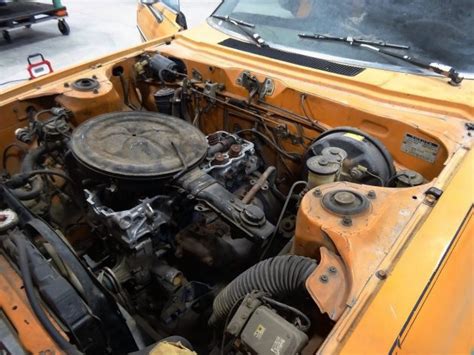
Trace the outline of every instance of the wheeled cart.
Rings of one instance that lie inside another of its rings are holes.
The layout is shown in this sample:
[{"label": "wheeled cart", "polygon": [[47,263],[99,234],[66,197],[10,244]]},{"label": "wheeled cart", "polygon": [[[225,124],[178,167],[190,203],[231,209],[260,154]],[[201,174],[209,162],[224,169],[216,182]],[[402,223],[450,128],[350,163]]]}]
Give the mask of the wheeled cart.
[{"label": "wheeled cart", "polygon": [[65,19],[68,15],[66,7],[61,4],[61,1],[55,0],[50,4],[38,2],[24,2],[0,3],[0,30],[2,33],[3,37],[7,42],[11,42],[10,30],[26,27],[29,28],[34,24],[47,21],[54,20],[58,20],[58,30],[64,35],[69,35],[70,29]]}]

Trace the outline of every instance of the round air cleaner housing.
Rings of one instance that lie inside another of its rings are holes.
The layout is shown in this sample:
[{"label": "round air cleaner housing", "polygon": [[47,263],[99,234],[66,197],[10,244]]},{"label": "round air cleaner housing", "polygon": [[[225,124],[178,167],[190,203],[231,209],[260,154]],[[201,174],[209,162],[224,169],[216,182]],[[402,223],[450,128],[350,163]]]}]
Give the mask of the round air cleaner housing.
[{"label": "round air cleaner housing", "polygon": [[71,151],[79,164],[95,173],[126,180],[153,180],[170,178],[184,169],[190,169],[196,166],[205,158],[208,146],[205,136],[195,127],[179,118],[152,112],[118,112],[99,116],[85,122],[74,131],[71,141]]}]

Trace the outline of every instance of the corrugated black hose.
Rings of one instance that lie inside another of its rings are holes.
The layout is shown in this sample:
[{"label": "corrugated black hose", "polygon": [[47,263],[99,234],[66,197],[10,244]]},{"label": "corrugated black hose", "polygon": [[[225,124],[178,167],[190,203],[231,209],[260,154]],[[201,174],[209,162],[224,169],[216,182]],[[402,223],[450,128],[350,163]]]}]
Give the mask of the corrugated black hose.
[{"label": "corrugated black hose", "polygon": [[215,299],[213,305],[213,313],[209,319],[209,323],[212,327],[223,322],[235,303],[254,290],[263,291],[270,297],[278,299],[282,299],[295,293],[304,290],[305,281],[315,269],[317,265],[316,261],[310,258],[293,255],[278,256],[261,261],[241,274],[222,290]]}]

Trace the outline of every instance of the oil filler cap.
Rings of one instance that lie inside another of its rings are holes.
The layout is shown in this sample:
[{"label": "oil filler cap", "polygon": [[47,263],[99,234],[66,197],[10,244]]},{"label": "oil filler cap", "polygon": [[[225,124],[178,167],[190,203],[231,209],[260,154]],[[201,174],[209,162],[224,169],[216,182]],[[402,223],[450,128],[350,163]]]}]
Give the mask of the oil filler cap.
[{"label": "oil filler cap", "polygon": [[322,199],[322,204],[324,208],[338,215],[342,215],[347,216],[360,214],[366,211],[370,206],[370,202],[366,196],[358,192],[349,190],[335,190],[337,191],[332,191],[325,194]]},{"label": "oil filler cap", "polygon": [[259,207],[252,205],[248,205],[241,213],[241,217],[244,222],[249,225],[254,226],[260,226],[264,224],[266,220],[264,212]]}]

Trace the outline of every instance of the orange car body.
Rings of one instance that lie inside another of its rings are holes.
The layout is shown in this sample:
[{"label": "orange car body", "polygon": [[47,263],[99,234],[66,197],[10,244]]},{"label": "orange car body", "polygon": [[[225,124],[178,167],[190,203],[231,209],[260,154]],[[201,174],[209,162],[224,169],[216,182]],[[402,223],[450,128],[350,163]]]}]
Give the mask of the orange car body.
[{"label": "orange car body", "polygon": [[[474,254],[473,186],[474,162],[471,133],[466,127],[474,121],[474,80],[465,80],[459,87],[449,86],[444,78],[401,73],[378,69],[367,69],[355,77],[346,77],[220,46],[228,36],[207,24],[185,31],[174,22],[173,13],[160,4],[154,5],[164,18],[160,24],[149,8],[139,5],[138,24],[143,37],[150,41],[135,47],[43,77],[0,93],[0,152],[13,140],[15,129],[24,125],[26,106],[52,99],[72,110],[77,124],[94,115],[122,108],[121,93],[111,72],[116,63],[126,64],[145,50],[181,58],[188,68],[209,80],[225,83],[224,95],[244,99],[248,93],[236,82],[244,69],[260,79],[271,77],[275,84],[274,93],[264,99],[266,104],[300,114],[292,119],[288,129],[293,134],[299,126],[309,138],[317,137],[310,124],[300,119],[303,114],[300,102],[301,92],[306,96],[307,110],[311,116],[320,118],[316,123],[331,127],[352,125],[368,132],[382,141],[392,153],[397,166],[416,169],[429,180],[426,184],[401,191],[385,188],[376,188],[345,183],[347,188],[374,195],[371,210],[353,219],[351,229],[341,225],[340,220],[319,207],[318,191],[310,191],[303,199],[298,213],[293,253],[321,258],[321,262],[306,285],[318,308],[337,322],[326,339],[311,339],[304,353],[390,354],[417,353],[472,353],[474,346]],[[55,348],[32,316],[18,287],[20,281],[11,278],[7,263],[0,258],[0,304],[29,351],[36,353]],[[403,152],[400,147],[407,133],[439,146],[437,160],[431,163]],[[77,93],[64,85],[78,78],[95,75],[101,83],[98,93]],[[211,132],[222,125],[217,115],[201,124],[201,129]],[[342,186],[336,183],[324,187],[320,193]],[[283,123],[269,116],[269,125],[276,126]],[[327,271],[328,266],[335,266],[338,272],[330,276]],[[329,275],[329,281],[321,284],[322,275]],[[8,168],[13,170],[17,167],[13,161]],[[285,140],[284,145],[295,148]]]}]

